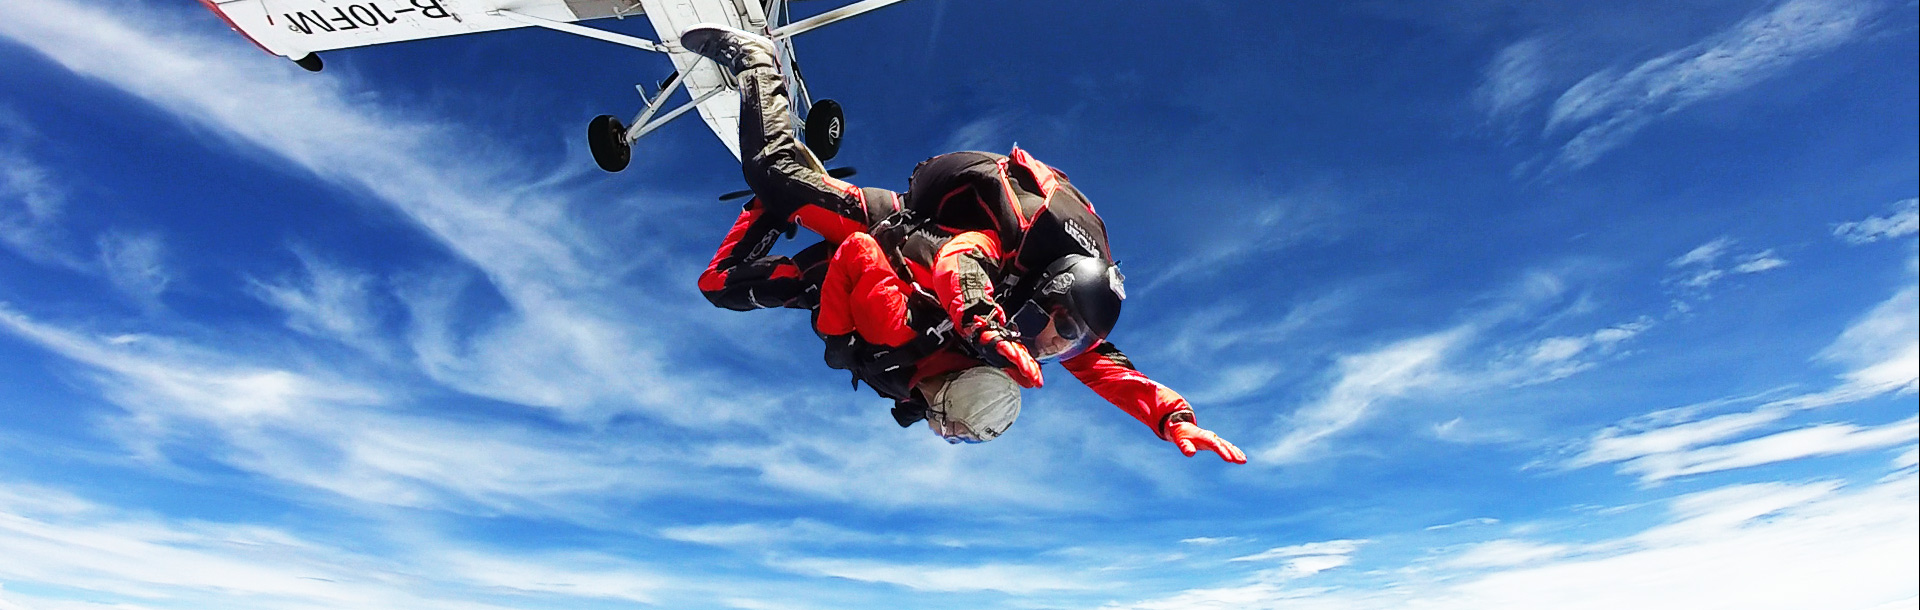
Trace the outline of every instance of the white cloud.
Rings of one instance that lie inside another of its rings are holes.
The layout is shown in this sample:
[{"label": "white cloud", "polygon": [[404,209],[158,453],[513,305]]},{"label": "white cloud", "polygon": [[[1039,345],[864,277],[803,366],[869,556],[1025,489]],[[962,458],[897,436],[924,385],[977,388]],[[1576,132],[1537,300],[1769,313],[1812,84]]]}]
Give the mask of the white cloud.
[{"label": "white cloud", "polygon": [[[1090,500],[1070,476],[1035,467],[1057,457],[1045,443],[952,446],[921,429],[900,429],[877,408],[811,420],[832,434],[783,434],[761,441],[727,440],[698,450],[692,459],[711,468],[749,473],[756,484],[834,501],[855,502],[870,507],[1003,505],[1045,510],[1063,510],[1085,506]],[[1026,415],[1009,435],[1028,435],[1035,415]],[[810,400],[816,408],[833,403],[833,396]]]},{"label": "white cloud", "polygon": [[1039,565],[1009,564],[987,564],[967,566],[897,563],[880,561],[819,558],[780,558],[771,562],[774,567],[796,573],[840,578],[862,582],[891,584],[919,591],[944,592],[995,591],[1018,595],[1049,591],[1094,589],[1104,584],[1074,571]]},{"label": "white cloud", "polygon": [[1898,469],[1911,468],[1920,464],[1920,448],[1914,447],[1910,447],[1890,463],[1894,468]]},{"label": "white cloud", "polygon": [[352,270],[330,263],[303,249],[296,248],[295,252],[302,265],[302,277],[285,276],[272,281],[250,280],[250,287],[255,297],[285,313],[287,327],[308,335],[336,340],[362,347],[372,347],[377,339],[378,319],[374,311],[372,286],[375,279],[372,275]]},{"label": "white cloud", "polygon": [[[1142,273],[1127,285],[1131,295],[1146,295],[1170,284],[1200,281],[1256,261],[1264,256],[1298,244],[1330,241],[1339,235],[1356,200],[1370,196],[1332,179],[1321,179],[1278,193],[1255,185],[1212,183],[1184,185],[1180,197],[1202,201],[1254,201],[1258,204],[1222,207],[1217,214],[1157,219],[1160,231],[1176,238],[1164,240],[1163,246],[1183,253],[1168,265]],[[1323,314],[1327,305],[1351,296],[1335,293],[1318,302],[1305,302],[1288,316]],[[1269,323],[1271,313],[1261,310],[1256,324],[1263,329],[1284,330],[1285,323]],[[1256,337],[1267,338],[1267,332]]]},{"label": "white cloud", "polygon": [[106,340],[41,323],[9,310],[0,309],[0,329],[94,369],[107,399],[127,410],[126,417],[109,421],[110,429],[141,456],[162,461],[171,449],[179,449],[252,472],[372,504],[592,518],[592,510],[580,497],[617,489],[629,494],[647,493],[683,483],[646,477],[639,464],[654,463],[653,470],[683,464],[685,460],[643,447],[604,446],[563,435],[395,413],[386,409],[397,397],[389,391],[323,373],[227,362],[229,357],[152,336],[121,336]]},{"label": "white cloud", "polygon": [[1544,340],[1537,344],[1527,358],[1530,363],[1541,364],[1563,361],[1573,357],[1584,351],[1591,343],[1591,339],[1584,337],[1555,337]]},{"label": "white cloud", "polygon": [[1373,352],[1342,357],[1337,365],[1339,378],[1322,398],[1302,408],[1292,417],[1286,434],[1255,454],[1260,462],[1279,463],[1299,461],[1310,457],[1318,442],[1358,423],[1379,403],[1445,380],[1442,365],[1447,354],[1472,334],[1468,327],[1459,327],[1445,331],[1402,341]]},{"label": "white cloud", "polygon": [[[1248,585],[1207,588],[1189,589],[1164,598],[1127,603],[1112,602],[1100,607],[1104,610],[1188,610],[1267,609],[1313,607],[1300,605],[1315,603],[1312,598],[1325,590],[1298,589],[1280,583],[1257,582]],[[1336,607],[1320,605],[1327,608]]]},{"label": "white cloud", "polygon": [[[649,566],[616,557],[587,553],[502,552],[463,546],[414,533],[403,551],[381,558],[266,526],[157,519],[94,503],[51,488],[0,482],[0,549],[0,579],[14,585],[34,584],[37,595],[0,591],[1,602],[32,608],[83,607],[91,600],[120,600],[111,607],[243,607],[269,609],[368,608],[491,609],[564,599],[597,599],[647,603],[670,582]],[[61,591],[85,591],[85,601],[66,597]],[[482,592],[506,605],[473,601]]]},{"label": "white cloud", "polygon": [[743,598],[727,598],[719,601],[731,607],[746,610],[814,610],[819,607],[810,605],[796,603],[792,600],[785,599],[778,601],[771,601],[759,599]]},{"label": "white cloud", "polygon": [[173,279],[164,264],[165,248],[158,236],[147,234],[140,235],[110,232],[98,238],[100,264],[110,282],[125,293],[143,302],[154,303]]},{"label": "white cloud", "polygon": [[1546,55],[1552,51],[1546,38],[1536,36],[1512,44],[1502,49],[1484,70],[1483,82],[1474,91],[1474,102],[1493,119],[1500,119],[1513,115],[1532,103],[1550,84]]},{"label": "white cloud", "polygon": [[1546,544],[1524,540],[1502,539],[1475,544],[1467,550],[1443,561],[1441,565],[1454,568],[1498,568],[1533,565],[1565,555],[1572,549],[1568,545]]},{"label": "white cloud", "polygon": [[66,189],[56,183],[52,172],[28,156],[14,141],[32,135],[27,127],[15,125],[12,116],[0,116],[0,244],[33,262],[102,278],[143,307],[154,307],[174,278],[165,265],[165,246],[159,234],[109,229],[99,233],[90,245],[63,224],[70,201]]},{"label": "white cloud", "polygon": [[[42,322],[10,309],[0,309],[0,334],[12,334],[84,366],[84,372],[125,415],[102,418],[109,432],[142,458],[163,464],[178,452],[376,506],[407,506],[467,513],[535,516],[588,524],[602,523],[614,503],[652,496],[766,497],[768,490],[866,506],[1017,506],[1055,510],[1088,505],[1086,486],[1034,465],[1053,463],[1057,457],[1045,444],[955,448],[920,430],[902,430],[873,408],[878,401],[850,393],[792,398],[752,407],[782,413],[786,429],[734,428],[723,441],[707,433],[650,425],[597,431],[578,426],[528,426],[522,418],[434,417],[412,411],[413,390],[380,381],[353,379],[294,355],[295,364],[263,364],[272,346],[222,351],[153,335],[123,334],[103,337]],[[1036,414],[1021,429],[1034,430],[1048,416]],[[659,477],[658,472],[679,472],[687,476]]]},{"label": "white cloud", "polygon": [[1290,580],[1304,578],[1352,563],[1352,557],[1344,554],[1334,555],[1305,555],[1286,560],[1283,566],[1261,572],[1257,577],[1265,579]]},{"label": "white cloud", "polygon": [[[1498,340],[1493,331],[1516,320],[1530,318],[1548,303],[1558,302],[1568,291],[1567,283],[1559,274],[1534,270],[1490,300],[1494,303],[1453,328],[1393,343],[1372,352],[1342,355],[1336,360],[1335,377],[1325,393],[1278,422],[1284,431],[1276,440],[1249,453],[1259,465],[1295,463],[1324,457],[1323,441],[1368,420],[1380,405],[1398,400],[1423,399],[1494,387],[1537,384],[1557,380],[1597,366],[1599,359],[1617,352],[1621,345],[1654,325],[1647,317],[1613,325],[1582,335],[1552,337],[1518,346]],[[1434,434],[1451,442],[1504,442],[1518,438],[1508,432],[1487,430],[1463,431],[1461,417],[1432,427]],[[1491,349],[1475,349],[1479,343],[1492,343]]]},{"label": "white cloud", "polygon": [[1501,522],[1499,519],[1484,517],[1479,517],[1449,523],[1430,526],[1423,529],[1426,531],[1436,531],[1464,527],[1495,525]]},{"label": "white cloud", "polygon": [[903,542],[901,538],[848,529],[809,519],[796,519],[785,522],[763,522],[670,527],[661,530],[660,535],[666,539],[714,546],[759,548],[778,545],[793,545],[878,544]]},{"label": "white cloud", "polygon": [[1733,264],[1724,266],[1720,261],[1728,255],[1735,241],[1728,237],[1721,237],[1700,246],[1669,262],[1667,266],[1676,269],[1676,273],[1665,281],[1690,289],[1703,291],[1714,283],[1731,275],[1740,275],[1764,272],[1787,265],[1787,261],[1779,256],[1771,249],[1737,255]]},{"label": "white cloud", "polygon": [[1377,566],[1335,586],[1305,587],[1250,578],[1241,584],[1190,589],[1155,599],[1102,606],[1109,609],[1192,610],[1230,608],[1306,610],[1382,610],[1415,606],[1435,610],[1477,610],[1485,608],[1550,608],[1570,610],[1736,608],[1745,610],[1862,609],[1895,606],[1914,598],[1920,557],[1920,483],[1911,472],[1887,482],[1852,490],[1833,482],[1742,484],[1673,498],[1663,521],[1646,529],[1580,543],[1491,540],[1436,562]]},{"label": "white cloud", "polygon": [[1732,442],[1725,442],[1776,423],[1797,411],[1860,401],[1892,393],[1913,393],[1920,384],[1920,318],[1920,289],[1905,287],[1852,323],[1817,356],[1819,360],[1850,367],[1832,388],[1774,399],[1745,412],[1725,414],[1697,420],[1695,408],[1673,411],[1651,423],[1625,423],[1604,429],[1590,439],[1584,452],[1567,462],[1569,468],[1619,462],[1621,471],[1637,474],[1645,484],[1681,476],[1739,468],[1809,457],[1864,451],[1909,442],[1916,436],[1914,419],[1867,428],[1851,424],[1818,424]]},{"label": "white cloud", "polygon": [[1621,466],[1623,471],[1640,474],[1642,482],[1653,482],[1681,476],[1747,467],[1809,457],[1856,452],[1915,442],[1920,435],[1915,419],[1910,418],[1901,422],[1866,428],[1845,424],[1827,424],[1805,427],[1738,442],[1682,451],[1658,453],[1634,459]]},{"label": "white cloud", "polygon": [[1851,244],[1857,245],[1912,235],[1920,230],[1920,199],[1910,198],[1893,204],[1891,213],[1884,216],[1876,216],[1857,221],[1846,222],[1835,225],[1832,231],[1834,235]]},{"label": "white cloud", "polygon": [[1719,259],[1734,242],[1731,238],[1723,236],[1695,248],[1667,263],[1671,267],[1679,268],[1696,265],[1710,265]]},{"label": "white cloud", "polygon": [[1912,392],[1916,390],[1916,376],[1920,376],[1920,312],[1920,290],[1909,285],[1852,323],[1834,342],[1820,352],[1819,359],[1854,368],[1845,375],[1846,386],[1872,392],[1897,391]]},{"label": "white cloud", "polygon": [[978,118],[956,129],[939,150],[946,151],[1001,151],[1009,149],[1013,139],[1005,133],[1014,117],[1007,115],[993,114]]},{"label": "white cloud", "polygon": [[1340,539],[1336,540],[1307,543],[1273,548],[1259,553],[1232,558],[1228,561],[1238,562],[1261,561],[1282,558],[1316,555],[1349,555],[1357,551],[1360,546],[1368,542],[1367,540]]},{"label": "white cloud", "polygon": [[1563,93],[1553,104],[1545,131],[1578,130],[1563,146],[1553,165],[1566,169],[1579,169],[1625,143],[1634,133],[1665,116],[1706,100],[1735,93],[1779,74],[1797,62],[1830,51],[1857,38],[1875,8],[1874,2],[1851,0],[1788,0],[1699,42],[1645,62],[1624,73],[1612,68],[1590,75]]},{"label": "white cloud", "polygon": [[1264,562],[1279,560],[1280,566],[1261,570],[1254,577],[1263,581],[1286,581],[1306,578],[1325,571],[1348,565],[1352,562],[1352,555],[1369,540],[1336,540],[1307,543],[1273,548],[1259,553],[1231,558],[1229,562]]},{"label": "white cloud", "polygon": [[1180,543],[1202,546],[1209,546],[1239,541],[1239,537],[1196,537],[1179,540]]},{"label": "white cloud", "polygon": [[[523,159],[504,156],[471,132],[370,103],[337,76],[307,74],[249,47],[228,32],[178,23],[180,12],[148,10],[135,6],[106,7],[63,0],[23,0],[0,5],[0,33],[76,73],[115,87],[249,149],[283,158],[319,177],[386,203],[471,266],[507,302],[507,310],[477,326],[449,317],[411,319],[447,340],[436,348],[450,359],[423,359],[423,370],[448,387],[495,399],[544,407],[578,420],[597,422],[634,409],[686,426],[709,426],[760,413],[706,398],[714,387],[696,373],[672,371],[666,342],[688,331],[672,325],[635,326],[674,308],[706,307],[696,299],[664,300],[608,282],[643,261],[677,273],[680,261],[668,256],[614,256],[605,246],[604,235],[574,221],[568,193],[542,187]],[[9,181],[13,190],[41,194],[44,182],[30,173]],[[44,218],[58,201],[41,197],[33,212]]]},{"label": "white cloud", "polygon": [[88,267],[89,263],[72,253],[67,236],[58,223],[67,203],[67,193],[54,184],[48,170],[8,144],[0,149],[0,242],[29,260],[42,264],[49,264],[77,270]]},{"label": "white cloud", "polygon": [[1573,460],[1570,465],[1575,467],[1637,459],[1648,456],[1684,451],[1705,444],[1726,439],[1777,421],[1785,417],[1787,413],[1776,409],[1717,416],[1709,419],[1659,427],[1651,430],[1622,433],[1631,428],[1609,427],[1596,434],[1585,452]]},{"label": "white cloud", "polygon": [[1634,321],[1615,325],[1584,335],[1551,337],[1540,341],[1525,351],[1521,362],[1510,366],[1509,374],[1520,379],[1517,383],[1524,385],[1541,383],[1561,379],[1596,366],[1596,358],[1613,354],[1622,343],[1650,329],[1655,324],[1651,319],[1643,317]]},{"label": "white cloud", "polygon": [[1773,250],[1769,249],[1761,252],[1748,255],[1742,258],[1730,271],[1737,274],[1752,274],[1777,268],[1787,264],[1785,260],[1776,256]]}]

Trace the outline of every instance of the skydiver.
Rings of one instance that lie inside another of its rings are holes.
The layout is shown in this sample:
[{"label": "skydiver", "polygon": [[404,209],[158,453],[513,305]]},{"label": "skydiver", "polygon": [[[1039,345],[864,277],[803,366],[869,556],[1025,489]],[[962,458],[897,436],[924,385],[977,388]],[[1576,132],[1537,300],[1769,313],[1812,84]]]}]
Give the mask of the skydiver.
[{"label": "skydiver", "polygon": [[[907,195],[853,185],[827,175],[821,163],[794,136],[787,90],[768,39],[724,26],[700,24],[681,33],[680,44],[733,72],[741,92],[740,135],[744,177],[756,196],[737,219],[699,284],[714,305],[739,310],[786,306],[814,310],[816,329],[828,343],[827,360],[895,401],[894,418],[904,426],[924,417],[932,430],[950,442],[985,442],[1005,431],[1019,414],[1019,388],[1044,385],[1039,362],[1057,360],[1088,387],[1190,455],[1209,449],[1228,462],[1245,463],[1245,456],[1236,446],[1197,425],[1191,406],[1175,391],[1144,376],[1106,337],[1116,323],[1124,293],[1123,280],[1107,247],[1103,221],[1066,177],[1016,147],[1008,156],[977,152],[946,153],[923,162],[913,172]],[[767,255],[772,244],[796,223],[820,234],[825,239],[790,258]]]}]

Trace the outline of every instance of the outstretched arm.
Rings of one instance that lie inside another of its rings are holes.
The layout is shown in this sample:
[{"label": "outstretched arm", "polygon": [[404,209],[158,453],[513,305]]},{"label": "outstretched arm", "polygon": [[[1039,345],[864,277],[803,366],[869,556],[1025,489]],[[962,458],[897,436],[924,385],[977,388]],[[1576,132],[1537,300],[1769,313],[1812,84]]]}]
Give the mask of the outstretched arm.
[{"label": "outstretched arm", "polygon": [[1245,455],[1235,445],[1196,425],[1192,408],[1184,398],[1172,389],[1152,380],[1137,370],[1126,356],[1110,343],[1103,343],[1085,353],[1061,362],[1071,373],[1096,393],[1154,430],[1160,438],[1172,442],[1189,457],[1204,449],[1213,451],[1224,460],[1233,463],[1246,463]]}]

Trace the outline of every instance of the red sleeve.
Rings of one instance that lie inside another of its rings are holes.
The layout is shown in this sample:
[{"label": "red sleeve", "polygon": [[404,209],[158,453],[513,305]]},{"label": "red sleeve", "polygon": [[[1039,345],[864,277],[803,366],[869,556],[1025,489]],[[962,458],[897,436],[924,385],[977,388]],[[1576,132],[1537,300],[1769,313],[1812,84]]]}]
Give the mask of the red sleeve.
[{"label": "red sleeve", "polygon": [[1128,358],[1110,343],[1102,343],[1094,349],[1062,362],[1063,366],[1097,394],[1155,431],[1156,435],[1166,440],[1166,426],[1175,421],[1194,421],[1190,404],[1175,391],[1150,379],[1134,367]]},{"label": "red sleeve", "polygon": [[982,315],[980,311],[968,312],[977,307],[991,307],[996,315],[989,315],[996,323],[1005,316],[993,304],[993,287],[994,279],[980,263],[985,262],[997,268],[1002,252],[997,235],[991,231],[972,231],[959,234],[943,244],[935,258],[931,281],[922,283],[932,287],[942,307],[950,316],[958,329],[971,327],[970,315]]}]

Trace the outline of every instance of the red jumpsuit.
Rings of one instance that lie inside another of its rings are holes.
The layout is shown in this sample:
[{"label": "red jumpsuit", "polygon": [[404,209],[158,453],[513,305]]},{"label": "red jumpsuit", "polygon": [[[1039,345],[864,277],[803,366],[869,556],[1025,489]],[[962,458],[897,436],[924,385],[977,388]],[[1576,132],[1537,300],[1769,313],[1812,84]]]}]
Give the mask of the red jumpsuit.
[{"label": "red jumpsuit", "polygon": [[[957,322],[970,304],[962,296],[962,278],[982,261],[998,264],[1010,260],[994,230],[955,233],[947,226],[924,227],[896,240],[891,251],[866,231],[879,224],[870,212],[901,208],[897,194],[879,189],[862,189],[827,177],[837,200],[826,205],[804,204],[787,220],[821,234],[825,240],[790,258],[765,255],[787,222],[768,218],[758,199],[742,213],[699,281],[704,294],[718,306],[740,309],[775,307],[813,308],[816,312],[815,329],[825,336],[856,335],[873,346],[899,347],[919,338],[943,320],[915,314],[910,306],[916,296],[931,292],[941,310]],[[1092,390],[1165,438],[1166,427],[1175,421],[1193,421],[1191,408],[1180,394],[1145,376],[1111,343],[1106,343],[1060,364]],[[909,387],[926,378],[978,365],[980,361],[951,344],[913,361]],[[916,173],[915,185],[941,179]],[[904,267],[912,278],[904,278],[896,271]]]},{"label": "red jumpsuit", "polygon": [[[742,102],[739,129],[743,176],[757,196],[739,216],[699,281],[700,290],[717,306],[740,310],[774,307],[813,309],[819,317],[817,327],[829,340],[857,334],[879,349],[863,353],[915,353],[914,359],[883,370],[896,374],[911,366],[906,385],[867,383],[895,400],[911,400],[912,386],[923,378],[981,364],[961,351],[951,333],[941,334],[949,317],[959,329],[978,310],[1005,317],[993,300],[992,285],[1042,267],[1064,253],[1077,252],[1106,257],[1104,224],[1066,178],[1016,149],[1012,157],[975,153],[955,153],[930,159],[915,169],[907,201],[892,191],[859,188],[831,177],[794,135],[787,88],[770,54],[748,54],[736,75]],[[1140,373],[1117,348],[1108,343],[1062,363],[1077,379],[1166,439],[1171,422],[1192,420],[1192,410],[1180,395]],[[790,257],[768,256],[772,244],[795,223],[819,233],[825,240]],[[932,316],[916,313],[918,287],[928,287],[937,299]],[[917,207],[927,222],[888,224],[901,210]],[[856,375],[877,375],[885,362],[855,362]],[[945,342],[929,350],[883,349],[921,345],[945,338]],[[895,271],[905,267],[911,282]]]}]

